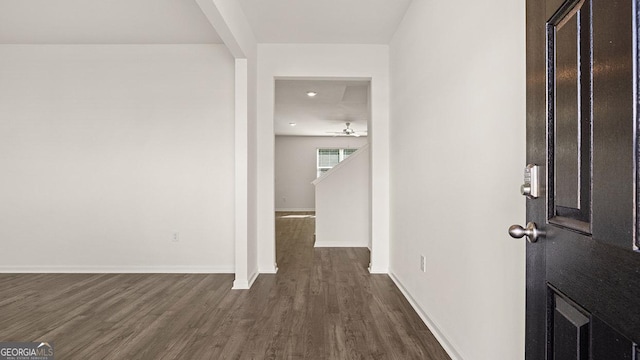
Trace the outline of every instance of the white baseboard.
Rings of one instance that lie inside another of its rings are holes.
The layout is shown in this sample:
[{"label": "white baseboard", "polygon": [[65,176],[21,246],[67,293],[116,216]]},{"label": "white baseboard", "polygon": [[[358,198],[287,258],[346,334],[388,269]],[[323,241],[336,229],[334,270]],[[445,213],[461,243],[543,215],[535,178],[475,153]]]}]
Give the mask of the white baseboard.
[{"label": "white baseboard", "polygon": [[318,242],[317,239],[313,247],[351,247],[366,248],[367,246],[360,243],[342,242],[338,241]]},{"label": "white baseboard", "polygon": [[231,267],[189,266],[0,266],[0,273],[172,273],[181,274],[185,273],[194,274],[225,274],[234,273],[235,269]]},{"label": "white baseboard", "polygon": [[391,272],[388,273],[390,277],[423,321],[450,357],[453,360],[463,360],[463,358],[448,340],[446,336],[442,332],[437,324],[431,320],[424,310],[419,306],[415,300],[409,293],[398,278]]},{"label": "white baseboard", "polygon": [[233,283],[232,290],[245,290],[250,289],[253,284],[259,275],[260,274],[256,271],[250,276],[248,280],[240,279],[235,279]]},{"label": "white baseboard", "polygon": [[253,274],[249,279],[249,289],[257,279],[259,275],[259,271],[258,273],[257,271],[253,273]]},{"label": "white baseboard", "polygon": [[260,268],[259,273],[264,274],[277,274],[278,270],[278,268],[279,267],[275,266],[274,267],[266,269],[261,269]]},{"label": "white baseboard", "polygon": [[248,283],[248,281],[244,280],[237,279],[233,281],[232,290],[245,290],[250,289],[250,287]]},{"label": "white baseboard", "polygon": [[280,212],[315,212],[315,208],[276,208],[275,211]]},{"label": "white baseboard", "polygon": [[368,269],[370,274],[389,274],[388,268],[373,268],[369,267],[369,269]]}]

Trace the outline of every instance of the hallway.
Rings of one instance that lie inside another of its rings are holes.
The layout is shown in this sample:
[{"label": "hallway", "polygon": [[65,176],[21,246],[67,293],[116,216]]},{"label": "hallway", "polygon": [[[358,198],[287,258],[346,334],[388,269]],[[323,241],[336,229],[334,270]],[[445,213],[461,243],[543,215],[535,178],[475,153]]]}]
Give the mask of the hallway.
[{"label": "hallway", "polygon": [[277,286],[279,294],[290,299],[292,306],[291,313],[281,318],[289,317],[288,326],[283,326],[277,331],[286,331],[289,335],[281,339],[299,339],[282,345],[285,350],[283,359],[303,355],[316,359],[372,358],[377,359],[450,359],[398,289],[387,275],[371,275],[367,270],[369,251],[365,248],[313,248],[315,220],[310,213],[276,213],[276,232],[278,265]]}]

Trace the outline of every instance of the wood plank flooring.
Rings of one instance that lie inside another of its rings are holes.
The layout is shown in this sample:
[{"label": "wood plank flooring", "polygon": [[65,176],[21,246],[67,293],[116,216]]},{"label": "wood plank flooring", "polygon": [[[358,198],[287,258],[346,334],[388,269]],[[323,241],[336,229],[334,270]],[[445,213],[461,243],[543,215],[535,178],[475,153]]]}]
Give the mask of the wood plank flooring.
[{"label": "wood plank flooring", "polygon": [[450,359],[387,275],[370,275],[366,269],[369,258],[368,250],[360,248],[313,248],[314,220],[311,213],[278,213],[276,222],[278,275],[259,275],[251,290],[230,290],[234,275],[154,274],[0,274],[0,341],[54,341],[57,359],[424,359],[438,360]]}]

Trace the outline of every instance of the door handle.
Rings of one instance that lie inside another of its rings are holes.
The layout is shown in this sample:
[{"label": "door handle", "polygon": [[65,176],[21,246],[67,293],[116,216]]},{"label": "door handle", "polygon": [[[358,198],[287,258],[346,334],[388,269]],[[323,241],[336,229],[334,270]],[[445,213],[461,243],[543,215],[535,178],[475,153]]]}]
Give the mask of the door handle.
[{"label": "door handle", "polygon": [[528,222],[526,229],[519,225],[513,225],[509,227],[508,231],[510,236],[514,238],[521,238],[526,236],[529,242],[534,243],[541,237],[544,237],[545,233],[539,230],[534,222]]}]

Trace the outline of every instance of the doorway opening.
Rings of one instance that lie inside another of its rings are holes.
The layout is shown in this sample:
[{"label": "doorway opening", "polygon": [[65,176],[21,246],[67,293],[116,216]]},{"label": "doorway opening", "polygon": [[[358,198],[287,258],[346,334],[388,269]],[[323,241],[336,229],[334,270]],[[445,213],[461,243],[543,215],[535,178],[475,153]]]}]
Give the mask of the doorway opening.
[{"label": "doorway opening", "polygon": [[[371,80],[365,79],[307,78],[275,79],[274,114],[274,202],[277,240],[279,235],[278,222],[287,219],[315,217],[315,223],[313,247],[366,247],[371,251],[371,213],[370,162],[368,129],[371,117]],[[282,255],[276,239],[276,258],[279,264]]]}]

